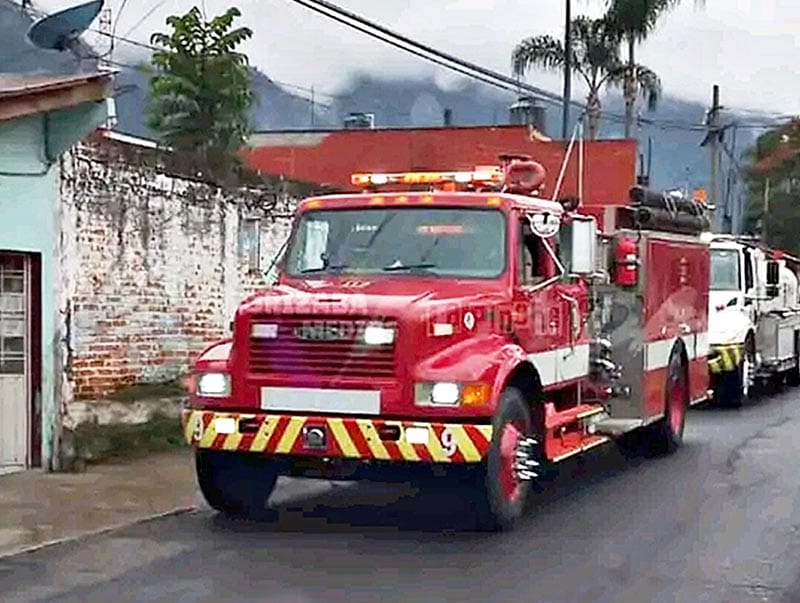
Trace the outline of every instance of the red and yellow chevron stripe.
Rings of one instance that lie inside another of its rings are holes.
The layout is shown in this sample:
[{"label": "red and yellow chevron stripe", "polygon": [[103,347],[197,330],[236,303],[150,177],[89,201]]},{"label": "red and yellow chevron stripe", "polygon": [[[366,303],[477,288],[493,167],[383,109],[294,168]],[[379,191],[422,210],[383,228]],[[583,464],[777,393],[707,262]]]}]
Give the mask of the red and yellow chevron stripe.
[{"label": "red and yellow chevron stripe", "polygon": [[[485,424],[473,424],[425,423],[409,421],[388,421],[346,417],[346,418],[233,413],[187,409],[183,411],[182,420],[185,439],[190,446],[206,449],[281,455],[337,457],[351,459],[401,461],[433,463],[478,463],[484,458],[491,442],[493,426]],[[327,427],[328,441],[326,450],[309,449],[304,446],[303,427]],[[410,427],[428,431],[427,443],[411,443],[405,435]],[[393,439],[382,438],[380,434],[386,428],[399,428],[399,438]],[[241,424],[248,426],[244,434],[241,430]]]}]

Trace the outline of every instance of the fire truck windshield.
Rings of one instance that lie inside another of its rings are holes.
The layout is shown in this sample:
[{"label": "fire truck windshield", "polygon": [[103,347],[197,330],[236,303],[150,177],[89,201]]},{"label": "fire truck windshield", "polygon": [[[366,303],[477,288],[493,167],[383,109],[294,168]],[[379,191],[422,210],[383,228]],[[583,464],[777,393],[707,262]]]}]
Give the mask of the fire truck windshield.
[{"label": "fire truck windshield", "polygon": [[739,255],[737,251],[733,250],[723,250],[719,249],[711,251],[711,277],[710,290],[715,291],[736,291],[740,289],[740,272]]},{"label": "fire truck windshield", "polygon": [[506,218],[498,209],[442,208],[359,208],[342,210],[316,210],[303,215],[288,247],[284,269],[291,276],[305,276],[332,274],[368,274],[397,275],[420,274],[431,276],[461,278],[496,278],[504,272],[506,264]]}]

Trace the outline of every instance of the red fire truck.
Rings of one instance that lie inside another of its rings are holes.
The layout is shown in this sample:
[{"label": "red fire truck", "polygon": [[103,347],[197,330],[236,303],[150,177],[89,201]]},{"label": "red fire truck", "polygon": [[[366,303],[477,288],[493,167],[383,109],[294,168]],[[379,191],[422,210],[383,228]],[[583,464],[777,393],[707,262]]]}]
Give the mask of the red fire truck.
[{"label": "red fire truck", "polygon": [[380,480],[421,473],[466,487],[481,529],[509,529],[522,512],[531,484],[548,466],[610,442],[626,443],[633,431],[652,453],[671,453],[681,445],[687,408],[708,398],[707,335],[709,249],[688,215],[679,216],[680,208],[632,203],[596,217],[584,211],[579,199],[548,200],[538,197],[545,170],[530,158],[506,156],[498,166],[479,167],[471,171],[355,174],[353,180],[364,192],[310,198],[300,203],[275,286],[243,300],[235,315],[232,337],[208,347],[195,362],[194,389],[182,417],[187,442],[195,448],[198,485],[212,508],[232,515],[262,511],[279,475]]}]

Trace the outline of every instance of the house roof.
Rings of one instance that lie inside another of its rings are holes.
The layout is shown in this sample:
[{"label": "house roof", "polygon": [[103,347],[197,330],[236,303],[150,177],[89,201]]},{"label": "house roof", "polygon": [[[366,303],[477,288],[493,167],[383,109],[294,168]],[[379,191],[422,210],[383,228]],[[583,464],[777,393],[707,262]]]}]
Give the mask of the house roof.
[{"label": "house roof", "polygon": [[110,95],[113,72],[106,71],[69,75],[47,74],[24,74],[0,73],[0,120],[12,119],[34,114],[63,109],[87,102],[102,101]]},{"label": "house roof", "polygon": [[555,193],[560,173],[564,170],[558,197],[577,196],[580,186],[587,205],[603,206],[628,204],[628,189],[636,183],[636,140],[600,140],[586,141],[583,146],[583,163],[577,145],[567,158],[567,141],[542,140],[539,133],[525,126],[505,125],[495,126],[372,129],[264,132],[252,135],[248,148],[242,152],[245,163],[250,169],[291,179],[315,183],[344,191],[359,190],[351,184],[351,174],[358,172],[382,173],[410,171],[471,170],[478,165],[496,164],[499,155],[510,152],[528,155],[544,167],[548,175],[542,195],[549,198]]}]

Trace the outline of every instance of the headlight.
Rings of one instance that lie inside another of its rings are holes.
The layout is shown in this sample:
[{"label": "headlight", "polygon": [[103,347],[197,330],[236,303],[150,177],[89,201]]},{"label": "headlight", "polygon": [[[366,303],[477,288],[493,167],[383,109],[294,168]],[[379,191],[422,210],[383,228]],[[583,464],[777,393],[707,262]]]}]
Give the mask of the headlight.
[{"label": "headlight", "polygon": [[456,406],[460,405],[469,406],[486,405],[491,399],[491,388],[489,384],[480,382],[472,383],[437,382],[435,383],[416,383],[415,388],[415,404],[421,406]]},{"label": "headlight", "polygon": [[393,328],[391,328],[380,326],[370,325],[365,328],[363,336],[364,343],[371,345],[388,345],[394,343],[395,332]]},{"label": "headlight", "polygon": [[198,394],[202,396],[217,397],[224,397],[230,395],[230,379],[227,374],[219,373],[207,373],[201,375],[198,381]]}]

